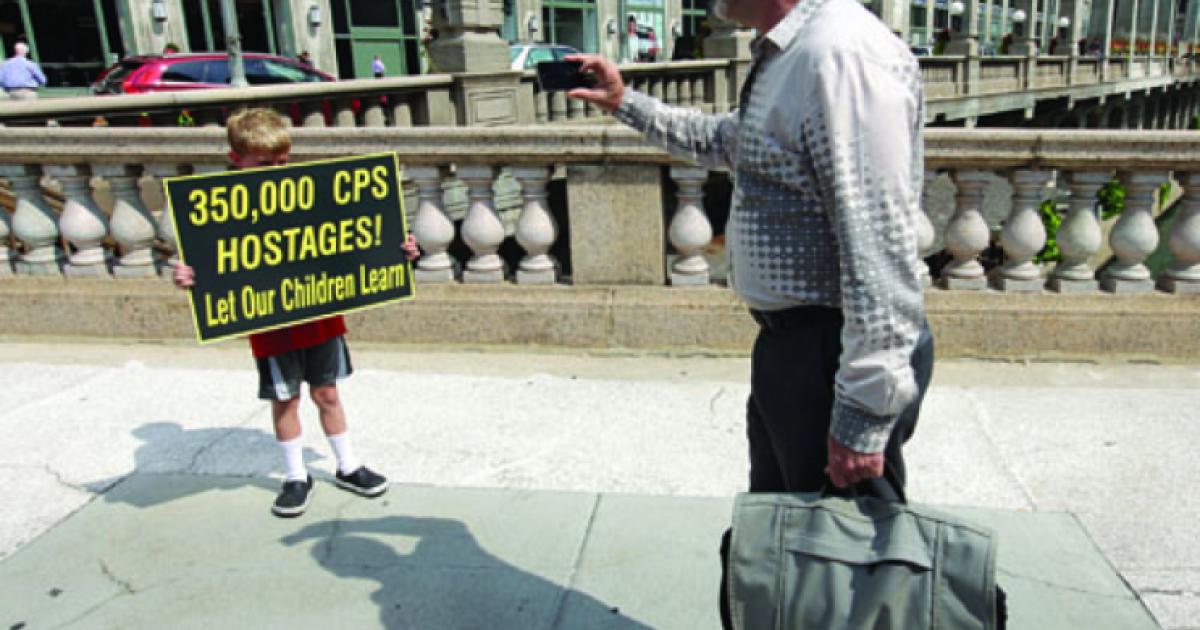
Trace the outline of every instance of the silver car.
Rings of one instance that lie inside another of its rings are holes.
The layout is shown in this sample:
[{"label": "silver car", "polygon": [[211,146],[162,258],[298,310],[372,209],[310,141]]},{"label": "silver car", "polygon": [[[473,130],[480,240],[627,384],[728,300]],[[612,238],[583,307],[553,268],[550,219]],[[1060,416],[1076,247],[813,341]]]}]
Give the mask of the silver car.
[{"label": "silver car", "polygon": [[578,54],[578,50],[569,46],[550,43],[519,43],[510,45],[510,67],[515,70],[532,69],[536,67],[537,63],[547,61],[562,61],[567,55]]}]

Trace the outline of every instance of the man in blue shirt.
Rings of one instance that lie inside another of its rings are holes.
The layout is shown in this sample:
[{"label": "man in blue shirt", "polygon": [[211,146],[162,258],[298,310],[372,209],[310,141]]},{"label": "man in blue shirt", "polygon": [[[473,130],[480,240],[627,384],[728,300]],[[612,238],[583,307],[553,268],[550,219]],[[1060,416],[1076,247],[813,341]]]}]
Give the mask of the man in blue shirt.
[{"label": "man in blue shirt", "polygon": [[46,84],[46,77],[37,64],[27,59],[29,49],[26,43],[19,42],[14,45],[14,55],[0,65],[0,86],[9,98],[16,100],[37,99],[37,88]]}]

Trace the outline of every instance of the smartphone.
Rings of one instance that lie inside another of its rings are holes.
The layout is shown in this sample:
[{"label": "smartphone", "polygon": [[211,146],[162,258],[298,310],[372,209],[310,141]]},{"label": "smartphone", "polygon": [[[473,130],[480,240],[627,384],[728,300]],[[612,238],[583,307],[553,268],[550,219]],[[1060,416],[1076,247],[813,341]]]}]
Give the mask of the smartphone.
[{"label": "smartphone", "polygon": [[542,91],[548,92],[595,87],[594,77],[581,71],[582,61],[552,61],[538,63],[536,67],[539,85]]}]

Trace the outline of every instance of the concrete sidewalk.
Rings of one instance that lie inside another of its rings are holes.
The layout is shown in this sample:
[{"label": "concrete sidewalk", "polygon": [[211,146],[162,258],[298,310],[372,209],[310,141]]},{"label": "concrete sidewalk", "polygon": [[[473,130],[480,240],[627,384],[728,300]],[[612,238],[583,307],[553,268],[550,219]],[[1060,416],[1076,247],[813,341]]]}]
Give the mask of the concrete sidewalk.
[{"label": "concrete sidewalk", "polygon": [[[399,484],[382,500],[362,501],[321,482],[309,513],[298,520],[275,520],[268,513],[279,465],[266,406],[253,398],[255,376],[241,344],[214,347],[5,343],[0,349],[0,423],[7,447],[0,454],[0,570],[0,627],[217,627],[574,628],[607,627],[712,628],[716,585],[713,542],[729,520],[730,497],[745,485],[742,419],[749,365],[745,359],[547,354],[444,353],[354,346],[357,373],[343,387],[358,452]],[[943,360],[910,451],[912,499],[947,506],[1001,530],[1001,582],[1014,594],[1014,628],[1154,628],[1144,602],[1167,629],[1200,625],[1200,503],[1185,490],[1200,470],[1186,445],[1197,443],[1200,372],[1195,366],[1056,364],[1028,365]],[[309,459],[318,476],[329,475],[328,449],[306,404]]]}]

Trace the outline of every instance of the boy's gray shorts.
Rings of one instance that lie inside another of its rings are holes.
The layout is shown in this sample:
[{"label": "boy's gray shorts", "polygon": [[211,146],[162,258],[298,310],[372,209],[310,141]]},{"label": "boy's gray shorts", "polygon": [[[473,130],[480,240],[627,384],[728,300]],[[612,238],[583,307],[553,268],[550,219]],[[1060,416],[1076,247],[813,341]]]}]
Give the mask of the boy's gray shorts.
[{"label": "boy's gray shorts", "polygon": [[307,382],[311,388],[335,383],[349,376],[353,371],[348,348],[343,336],[338,336],[318,345],[256,360],[260,380],[259,399],[284,401],[299,397],[301,382]]}]

